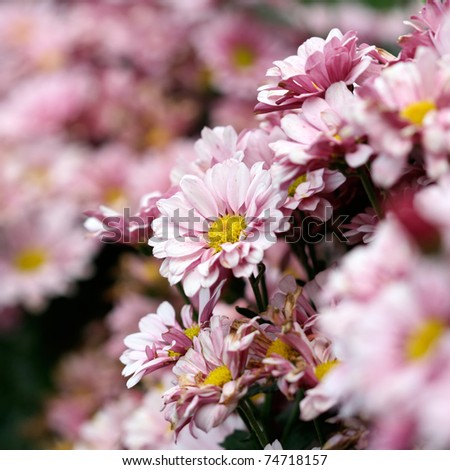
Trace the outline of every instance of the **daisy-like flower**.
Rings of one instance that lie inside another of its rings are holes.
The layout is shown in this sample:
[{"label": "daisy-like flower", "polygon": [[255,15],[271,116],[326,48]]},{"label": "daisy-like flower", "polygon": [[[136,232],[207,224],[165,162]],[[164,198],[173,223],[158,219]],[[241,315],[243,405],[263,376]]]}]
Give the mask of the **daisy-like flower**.
[{"label": "daisy-like flower", "polygon": [[361,107],[355,107],[354,123],[360,133],[368,135],[370,145],[378,154],[371,167],[374,183],[384,187],[390,187],[398,180],[406,166],[408,157],[414,146],[423,142],[423,130],[425,122],[437,111],[447,107],[450,102],[450,93],[448,87],[450,76],[450,69],[447,64],[439,59],[435,51],[429,48],[420,48],[417,52],[415,62],[400,62],[387,68],[371,83],[361,88],[360,95],[364,100]]},{"label": "daisy-like flower", "polygon": [[276,378],[279,389],[288,399],[293,399],[299,388],[310,388],[315,386],[322,378],[337,362],[331,350],[331,342],[319,332],[316,326],[317,314],[303,295],[301,290],[291,276],[287,276],[280,284],[281,292],[275,295],[265,317],[282,329],[277,331],[272,339],[274,329],[270,328],[265,329],[268,333],[266,339],[270,340],[262,362],[266,370],[271,376]]},{"label": "daisy-like flower", "polygon": [[412,16],[410,21],[404,23],[414,28],[413,33],[401,36],[399,39],[399,43],[402,48],[401,57],[406,59],[414,57],[417,48],[422,46],[431,47],[436,44],[439,48],[439,37],[442,33],[442,25],[446,16],[450,11],[450,0],[427,0],[425,5],[417,15]]},{"label": "daisy-like flower", "polygon": [[328,167],[332,162],[342,158],[351,167],[357,167],[367,162],[373,151],[370,146],[361,142],[362,134],[358,134],[349,128],[345,113],[353,107],[356,101],[355,95],[349,91],[345,83],[341,81],[331,85],[325,92],[324,98],[317,97],[307,99],[303,104],[301,111],[288,113],[281,119],[280,126],[286,136],[269,145],[275,152],[275,160],[289,169],[294,165],[306,166],[312,168]]},{"label": "daisy-like flower", "polygon": [[346,229],[343,234],[346,238],[348,244],[352,245],[361,243],[368,244],[373,238],[376,228],[378,222],[378,218],[373,208],[369,207],[362,213],[358,214],[352,218],[350,223],[342,226]]},{"label": "daisy-like flower", "polygon": [[202,325],[206,323],[212,315],[212,311],[220,295],[222,284],[220,284],[211,296],[209,290],[202,289],[199,294],[199,321],[195,321],[193,317],[193,306],[185,305],[181,310],[181,324],[177,321],[174,308],[169,302],[165,301],[157,308],[156,313],[151,313],[142,318],[139,323],[139,332],[127,336],[123,342],[128,348],[121,356],[120,360],[125,365],[122,374],[131,377],[126,384],[130,388],[137,384],[144,376],[161,368],[172,365],[180,359],[193,344],[193,339],[200,333]]},{"label": "daisy-like flower", "polygon": [[326,195],[331,193],[343,184],[346,179],[344,175],[337,171],[333,171],[325,169],[312,170],[305,173],[297,174],[289,184],[281,185],[282,188],[287,186],[287,198],[284,207],[291,209],[297,208],[323,220],[328,220],[332,214],[332,204],[326,199]]},{"label": "daisy-like flower", "polygon": [[98,242],[91,240],[87,240],[81,227],[77,207],[65,200],[57,203],[52,201],[51,205],[42,204],[34,207],[32,213],[24,213],[0,228],[0,238],[2,242],[0,248],[0,306],[11,306],[19,304],[34,310],[42,309],[49,298],[67,294],[72,287],[75,280],[88,277],[91,272],[90,262],[98,247]]},{"label": "daisy-like flower", "polygon": [[342,81],[347,85],[360,84],[369,76],[378,72],[376,61],[370,56],[375,50],[375,46],[357,45],[358,39],[355,32],[351,31],[344,35],[337,29],[333,29],[326,39],[315,37],[309,39],[299,47],[296,56],[291,56],[281,61],[275,61],[274,66],[268,70],[266,75],[273,78],[274,84],[265,85],[259,88],[257,111],[264,112],[279,110],[300,108],[303,102],[308,98],[316,96],[323,96],[327,89],[334,83]]},{"label": "daisy-like flower", "polygon": [[199,336],[195,338],[193,347],[178,361],[173,370],[178,379],[178,383],[164,394],[165,410],[165,417],[171,422],[176,434],[187,425],[194,436],[196,427],[206,432],[222,423],[236,408],[240,400],[245,394],[249,385],[260,377],[250,369],[246,369],[249,356],[249,348],[258,332],[250,322],[245,323],[235,330],[234,325],[222,317],[212,316],[210,328],[202,330]]},{"label": "daisy-like flower", "polygon": [[[320,321],[322,331],[331,337],[335,349],[339,351],[343,363],[331,371],[326,391],[341,403],[343,415],[360,415],[372,421],[375,425],[385,427],[389,421],[391,427],[406,417],[410,420],[411,427],[402,444],[402,448],[432,443],[445,448],[449,445],[450,429],[448,425],[443,427],[429,426],[430,408],[423,405],[435,397],[434,392],[448,390],[450,338],[450,298],[448,289],[449,275],[448,266],[435,259],[422,258],[407,278],[389,284],[368,302],[356,302],[351,299],[344,299],[338,306],[322,311]],[[398,420],[391,420],[394,415]]]},{"label": "daisy-like flower", "polygon": [[160,200],[157,205],[161,215],[151,224],[155,234],[149,241],[155,257],[164,259],[160,271],[163,276],[169,279],[171,286],[182,281],[186,294],[191,297],[202,287],[210,287],[224,276],[223,270],[230,269],[236,277],[248,277],[256,272],[258,263],[262,262],[264,251],[276,242],[276,232],[283,230],[283,215],[279,208],[284,195],[274,187],[269,171],[263,169],[262,163],[255,164],[249,169],[244,163],[231,159],[215,165],[205,173],[204,177],[186,175],[180,182],[180,191],[169,198]]},{"label": "daisy-like flower", "polygon": [[217,18],[212,18],[198,29],[197,33],[194,37],[194,46],[197,50],[200,58],[210,70],[212,84],[223,93],[242,98],[245,98],[257,88],[261,76],[275,58],[286,52],[282,39],[282,31],[271,28],[266,24],[257,21],[255,16],[249,16],[233,13],[235,14],[223,14]]}]

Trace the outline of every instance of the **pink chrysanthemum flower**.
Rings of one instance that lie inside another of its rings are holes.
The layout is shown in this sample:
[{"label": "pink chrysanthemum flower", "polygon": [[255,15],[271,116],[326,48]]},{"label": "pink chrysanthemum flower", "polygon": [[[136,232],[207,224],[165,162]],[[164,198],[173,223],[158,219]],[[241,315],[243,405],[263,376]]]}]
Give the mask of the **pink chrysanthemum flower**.
[{"label": "pink chrysanthemum flower", "polygon": [[350,223],[342,226],[346,229],[343,234],[346,238],[348,244],[352,245],[361,243],[367,244],[373,239],[378,221],[378,218],[373,208],[369,207],[362,213],[358,214],[352,218]]},{"label": "pink chrysanthemum flower", "polygon": [[224,93],[245,98],[257,88],[261,76],[273,60],[286,52],[281,39],[282,35],[280,30],[275,30],[266,24],[259,23],[255,17],[238,14],[223,14],[217,18],[210,20],[199,28],[197,33],[194,37],[194,45],[197,49],[199,55],[211,72],[211,80],[214,86]]},{"label": "pink chrysanthemum flower", "polygon": [[177,363],[173,370],[178,379],[178,384],[164,394],[165,410],[166,419],[170,421],[177,435],[187,424],[191,432],[194,436],[196,427],[206,432],[222,423],[236,408],[240,399],[244,396],[249,385],[258,379],[258,375],[246,368],[249,355],[249,349],[257,332],[251,323],[245,323],[236,330],[232,330],[232,324],[222,317],[214,316],[211,320],[211,327],[202,331],[194,340],[194,345]]},{"label": "pink chrysanthemum flower", "polygon": [[337,29],[333,29],[326,39],[315,37],[309,39],[299,47],[296,56],[291,56],[282,61],[274,61],[275,66],[267,71],[267,77],[273,77],[275,84],[265,85],[259,88],[257,111],[264,112],[279,110],[300,108],[303,102],[308,98],[316,96],[323,96],[327,89],[334,83],[342,81],[347,85],[362,84],[364,79],[378,71],[371,70],[377,64],[370,54],[375,51],[375,46],[357,45],[358,39],[355,32],[351,31],[344,35]]},{"label": "pink chrysanthemum flower", "polygon": [[189,175],[183,177],[180,183],[180,191],[170,198],[160,200],[157,204],[161,214],[153,223],[154,237],[149,241],[155,257],[164,259],[160,272],[173,285],[182,281],[187,296],[192,296],[202,287],[211,287],[221,276],[224,269],[230,269],[236,277],[248,277],[256,272],[256,265],[262,261],[265,250],[276,242],[276,232],[282,229],[283,215],[279,208],[283,196],[273,185],[270,173],[262,168],[262,163],[253,165],[250,170],[243,162],[232,159],[214,166],[206,172],[203,178]]},{"label": "pink chrysanthemum flower", "polygon": [[31,309],[39,310],[44,307],[49,298],[68,294],[75,280],[87,277],[91,272],[90,262],[98,247],[98,242],[91,240],[87,240],[80,224],[77,207],[66,201],[57,202],[52,201],[51,205],[34,206],[32,213],[21,214],[0,229],[1,244],[0,249],[0,306],[11,306],[19,304]]},{"label": "pink chrysanthemum flower", "polygon": [[[429,420],[428,409],[422,405],[429,401],[437,390],[448,390],[448,357],[450,349],[450,298],[448,288],[450,274],[447,265],[436,260],[422,258],[405,279],[387,284],[368,302],[356,302],[351,299],[345,299],[337,306],[323,311],[320,318],[322,330],[332,338],[335,350],[339,352],[342,363],[330,372],[327,391],[340,401],[343,414],[359,414],[370,420],[376,425],[386,426],[388,418],[391,428],[407,416],[410,421],[410,430],[404,437],[402,448],[409,448],[439,442],[445,449],[450,441],[448,426],[442,428],[421,427]],[[398,420],[391,420],[394,415]]]},{"label": "pink chrysanthemum flower", "polygon": [[424,121],[423,134],[423,144],[425,152],[425,165],[427,173],[432,179],[437,179],[449,172],[450,168],[449,156],[450,154],[450,109],[446,108],[430,114]]},{"label": "pink chrysanthemum flower", "polygon": [[324,98],[308,98],[303,104],[301,111],[288,113],[281,118],[280,127],[287,136],[269,145],[275,152],[277,162],[289,169],[294,165],[299,165],[314,168],[326,167],[336,159],[343,158],[350,167],[357,167],[366,163],[373,151],[371,147],[361,142],[362,134],[356,134],[347,126],[346,111],[352,107],[356,100],[354,95],[348,89],[345,83],[341,81],[332,85],[326,90]]},{"label": "pink chrysanthemum flower", "polygon": [[193,344],[193,340],[200,332],[202,327],[210,318],[214,307],[220,294],[221,287],[220,284],[211,297],[209,295],[209,290],[201,290],[199,295],[200,311],[198,322],[193,319],[193,306],[185,305],[181,310],[181,324],[177,321],[174,309],[170,303],[165,301],[157,308],[156,313],[148,314],[139,321],[139,332],[127,336],[123,342],[128,348],[122,355],[120,359],[125,366],[123,376],[133,375],[127,382],[127,386],[130,388],[137,384],[144,376],[159,369],[176,363]]},{"label": "pink chrysanthemum flower", "polygon": [[441,32],[441,28],[445,18],[450,11],[450,0],[427,0],[426,4],[418,14],[411,17],[411,20],[404,23],[414,28],[414,32],[410,34],[404,35],[399,38],[399,43],[402,48],[401,57],[404,59],[413,58],[417,49],[422,46],[431,47],[439,41]]},{"label": "pink chrysanthemum flower", "polygon": [[290,182],[280,186],[283,189],[287,189],[287,198],[284,204],[284,207],[291,210],[298,209],[323,220],[328,220],[332,214],[332,204],[326,199],[327,195],[333,192],[344,183],[346,179],[344,175],[337,171],[333,171],[321,168],[317,170],[297,173]]},{"label": "pink chrysanthemum flower", "polygon": [[416,144],[421,144],[424,124],[436,111],[446,107],[450,104],[450,92],[448,88],[448,82],[450,78],[450,68],[443,62],[438,60],[438,56],[432,49],[422,48],[417,51],[415,62],[400,62],[387,68],[371,83],[361,88],[360,95],[364,100],[361,107],[355,107],[354,123],[360,133],[368,135],[369,143],[378,154],[371,168],[374,182],[383,187],[390,187],[398,180],[406,166],[408,156]]},{"label": "pink chrysanthemum flower", "polygon": [[313,388],[336,362],[335,357],[332,352],[330,342],[318,331],[316,326],[317,314],[291,276],[287,276],[280,284],[281,291],[272,299],[272,304],[263,316],[282,329],[277,331],[270,327],[266,329],[267,333],[266,339],[270,339],[262,362],[267,373],[276,378],[279,389],[288,399],[293,399],[300,388]]},{"label": "pink chrysanthemum flower", "polygon": [[[157,213],[156,203],[171,186],[170,181],[170,171],[173,158],[163,158],[149,154],[140,159],[124,145],[111,145],[103,149],[96,155],[91,164],[89,174],[85,174],[84,183],[87,191],[91,191],[92,204],[100,202],[100,207],[96,209],[85,211],[86,219],[85,228],[105,243],[146,243],[151,234],[150,225]],[[148,179],[148,173],[154,177]]]}]

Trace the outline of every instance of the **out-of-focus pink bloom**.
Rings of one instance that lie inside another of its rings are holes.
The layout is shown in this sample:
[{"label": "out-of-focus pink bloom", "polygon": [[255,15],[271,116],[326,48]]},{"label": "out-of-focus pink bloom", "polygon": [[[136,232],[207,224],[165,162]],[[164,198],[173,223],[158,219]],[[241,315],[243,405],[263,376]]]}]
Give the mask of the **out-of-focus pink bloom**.
[{"label": "out-of-focus pink bloom", "polygon": [[[326,288],[323,289],[323,297],[329,301],[343,297],[356,299],[363,301],[378,295],[379,291],[388,283],[402,278],[407,275],[415,264],[417,257],[416,250],[398,221],[390,220],[378,224],[375,237],[369,245],[355,248],[343,258],[339,269],[329,272]],[[385,262],[388,257],[389,263]]]},{"label": "out-of-focus pink bloom", "polygon": [[95,241],[86,239],[81,226],[77,207],[63,201],[58,203],[54,202],[43,207],[34,207],[33,213],[25,214],[0,230],[2,242],[0,250],[0,282],[2,286],[0,297],[0,305],[8,306],[19,304],[32,309],[41,309],[45,304],[49,297],[65,294],[69,292],[75,280],[85,277],[90,274],[90,262],[99,245]]},{"label": "out-of-focus pink bloom", "polygon": [[[345,298],[335,307],[322,312],[320,320],[323,332],[331,337],[334,347],[339,353],[342,363],[329,373],[334,382],[335,395],[341,402],[343,415],[358,413],[380,424],[387,418],[396,414],[397,418],[411,417],[417,428],[411,427],[412,443],[421,444],[423,431],[419,425],[426,416],[426,409],[418,404],[429,400],[428,390],[448,387],[448,371],[447,360],[450,349],[450,298],[448,288],[450,273],[446,264],[432,259],[421,259],[404,278],[386,284],[369,302],[358,302]],[[429,441],[439,442],[440,429],[427,430]]]},{"label": "out-of-focus pink bloom", "polygon": [[443,62],[439,62],[436,53],[431,49],[422,48],[418,51],[414,62],[401,62],[384,69],[380,75],[371,83],[361,88],[360,95],[365,101],[362,109],[355,111],[355,119],[359,132],[369,135],[369,143],[378,154],[370,169],[375,183],[384,187],[390,187],[398,180],[406,166],[408,156],[416,143],[421,143],[424,120],[428,119],[428,115],[450,104],[450,95],[447,84],[450,76],[450,69]]},{"label": "out-of-focus pink bloom", "polygon": [[443,37],[442,27],[445,22],[445,18],[450,11],[450,2],[447,0],[427,0],[425,5],[418,14],[411,17],[411,21],[405,22],[408,25],[414,27],[414,32],[411,34],[404,35],[399,38],[399,43],[402,48],[401,57],[405,59],[413,58],[418,48],[423,46],[432,47],[436,44],[441,46]]},{"label": "out-of-focus pink bloom", "polygon": [[221,126],[232,125],[238,132],[253,127],[255,122],[255,117],[253,112],[254,100],[251,101],[244,98],[235,98],[231,96],[225,96],[225,97],[218,99],[212,106],[210,119],[213,126]]},{"label": "out-of-focus pink bloom", "polygon": [[179,434],[176,443],[174,439],[175,436],[162,412],[163,402],[161,394],[161,387],[165,387],[172,375],[170,374],[167,380],[163,380],[163,383],[154,385],[144,396],[141,404],[126,419],[123,426],[124,432],[123,441],[126,448],[137,450],[151,449],[172,450],[216,450],[223,449],[220,445],[228,435],[234,431],[243,427],[242,421],[236,416],[232,415],[220,425],[206,433],[200,430],[196,430],[196,437],[192,436],[187,428],[183,429]]},{"label": "out-of-focus pink bloom", "polygon": [[107,404],[96,413],[91,420],[87,421],[81,426],[78,439],[74,445],[76,450],[87,449],[106,450],[123,449],[123,444],[122,440],[123,432],[123,427],[125,420],[140,402],[140,394],[134,393],[129,391],[117,399]]},{"label": "out-of-focus pink bloom", "polygon": [[353,245],[361,243],[368,244],[373,238],[378,220],[375,210],[371,207],[369,207],[362,213],[358,214],[352,218],[350,223],[342,226],[346,230],[342,233],[346,238],[348,244]]},{"label": "out-of-focus pink bloom", "polygon": [[120,356],[124,352],[125,348],[123,340],[126,336],[134,332],[139,321],[143,317],[150,311],[156,311],[156,302],[152,299],[136,293],[129,293],[119,300],[119,301],[108,315],[106,319],[106,323],[111,333],[111,336],[106,344],[105,348],[109,355],[114,359]]},{"label": "out-of-focus pink bloom", "polygon": [[115,242],[130,243],[145,243],[151,235],[150,225],[157,213],[156,203],[171,186],[170,180],[171,160],[149,154],[140,160],[126,146],[118,145],[104,148],[95,157],[90,167],[90,172],[84,176],[84,183],[87,191],[90,190],[92,203],[101,203],[99,209],[84,211],[88,218],[85,223],[85,227],[103,241],[109,243]]},{"label": "out-of-focus pink bloom", "polygon": [[358,39],[355,32],[351,31],[344,35],[337,29],[333,29],[325,39],[314,37],[308,40],[299,47],[296,56],[291,56],[281,61],[275,61],[274,66],[267,71],[267,77],[273,77],[274,84],[265,85],[259,88],[257,111],[262,112],[277,110],[300,108],[303,102],[308,98],[316,96],[323,96],[328,88],[334,83],[342,81],[347,85],[361,84],[369,77],[379,72],[376,61],[370,55],[375,51],[375,46],[357,45]]},{"label": "out-of-focus pink bloom", "polygon": [[105,403],[113,399],[126,389],[120,375],[120,370],[115,362],[111,361],[101,350],[88,349],[78,353],[73,353],[63,357],[56,371],[55,380],[59,391],[59,395],[50,399],[47,404],[46,417],[49,428],[65,439],[72,441],[78,437],[81,425],[89,419],[95,411]]},{"label": "out-of-focus pink bloom", "polygon": [[201,331],[198,337],[194,339],[194,346],[178,361],[173,370],[178,379],[178,384],[164,394],[165,416],[172,424],[177,435],[187,424],[191,433],[195,436],[195,429],[198,428],[206,432],[219,425],[234,411],[239,401],[245,394],[249,385],[257,380],[258,376],[246,368],[250,347],[257,331],[250,323],[242,324],[238,330],[230,334],[232,324],[220,317],[213,316],[211,320],[211,327]]},{"label": "out-of-focus pink bloom", "polygon": [[423,136],[423,144],[425,152],[425,162],[427,174],[432,178],[436,179],[449,172],[450,168],[449,158],[450,152],[450,109],[446,108],[429,115],[424,119]]},{"label": "out-of-focus pink bloom", "polygon": [[[446,174],[441,178],[437,184],[433,184],[423,189],[414,196],[413,206],[419,215],[419,220],[421,219],[426,222],[422,226],[428,226],[428,231],[424,231],[424,235],[433,235],[434,241],[436,242],[432,248],[444,248],[446,253],[450,253],[450,209],[449,205],[450,197],[450,175]],[[438,245],[442,243],[441,247]]]},{"label": "out-of-focus pink bloom", "polygon": [[202,287],[210,287],[223,276],[221,272],[225,269],[231,269],[235,277],[248,277],[256,271],[257,264],[262,261],[264,251],[276,242],[275,232],[281,229],[284,214],[278,209],[282,196],[273,185],[269,172],[263,169],[262,164],[256,164],[250,169],[243,163],[233,159],[215,165],[205,173],[203,178],[187,175],[180,181],[180,191],[170,198],[160,200],[157,205],[161,215],[152,224],[154,235],[149,243],[153,248],[153,256],[164,259],[160,272],[173,285],[182,281],[187,296],[192,296]]},{"label": "out-of-focus pink bloom", "polygon": [[240,14],[223,14],[203,24],[197,33],[194,44],[198,54],[210,71],[213,85],[224,93],[245,98],[255,91],[265,70],[275,58],[284,55],[286,51],[283,42],[279,39],[283,34],[271,25],[259,23],[254,17]]},{"label": "out-of-focus pink bloom", "polygon": [[40,138],[44,135],[53,135],[61,132],[64,127],[77,120],[84,108],[94,104],[92,100],[92,79],[89,74],[78,70],[64,70],[50,75],[37,75],[13,88],[0,107],[0,135],[7,140],[26,140]]}]

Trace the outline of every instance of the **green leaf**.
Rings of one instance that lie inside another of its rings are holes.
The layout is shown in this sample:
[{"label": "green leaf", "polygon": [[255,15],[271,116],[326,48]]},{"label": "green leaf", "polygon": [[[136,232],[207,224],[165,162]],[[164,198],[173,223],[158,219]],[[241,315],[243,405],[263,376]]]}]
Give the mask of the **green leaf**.
[{"label": "green leaf", "polygon": [[229,450],[261,450],[259,444],[255,438],[249,432],[240,430],[236,430],[231,434],[226,437],[224,441],[220,444],[224,449]]}]

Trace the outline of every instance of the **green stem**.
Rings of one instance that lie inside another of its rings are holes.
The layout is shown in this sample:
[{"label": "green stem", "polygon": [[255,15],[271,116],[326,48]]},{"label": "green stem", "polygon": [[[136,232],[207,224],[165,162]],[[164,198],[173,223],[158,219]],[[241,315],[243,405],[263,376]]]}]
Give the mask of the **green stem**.
[{"label": "green stem", "polygon": [[273,393],[267,392],[266,391],[264,402],[262,413],[262,418],[263,422],[266,427],[266,429],[270,429],[270,421],[271,419],[272,409]]},{"label": "green stem", "polygon": [[361,168],[358,172],[363,186],[369,200],[379,219],[382,220],[382,213],[380,205],[378,201],[377,195],[368,171],[366,168]]},{"label": "green stem", "polygon": [[267,286],[266,284],[265,271],[266,269],[263,263],[260,263],[261,271],[260,276],[259,274],[260,280],[261,290],[262,294],[262,298],[264,307],[264,311],[268,309],[267,308],[269,303]]},{"label": "green stem", "polygon": [[290,433],[293,426],[295,422],[299,420],[299,404],[304,395],[303,390],[299,390],[295,396],[295,400],[292,406],[292,409],[287,422],[285,426],[284,431],[282,437],[282,443],[284,444]]},{"label": "green stem", "polygon": [[263,312],[266,310],[262,296],[259,287],[259,280],[252,274],[249,279],[256,301],[259,313]]},{"label": "green stem", "polygon": [[314,275],[317,275],[320,271],[320,266],[318,262],[315,248],[314,244],[308,243],[308,248],[312,265],[314,273]]},{"label": "green stem", "polygon": [[249,430],[255,437],[260,445],[263,450],[269,443],[268,439],[262,426],[256,418],[254,414],[251,406],[247,399],[242,399],[237,409],[239,414]]},{"label": "green stem", "polygon": [[314,419],[313,422],[316,432],[320,445],[321,449],[323,447],[324,443],[323,437],[318,423],[316,419]]}]

